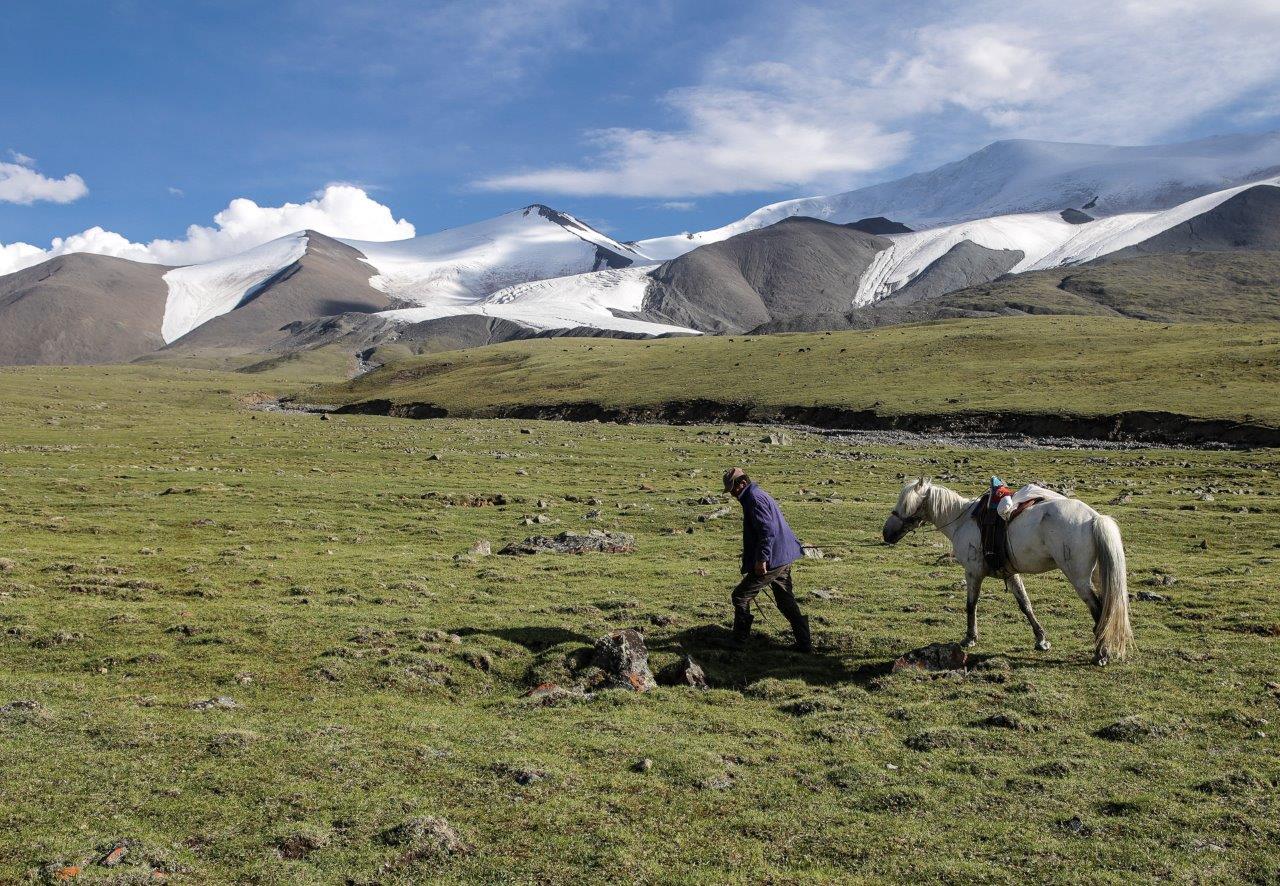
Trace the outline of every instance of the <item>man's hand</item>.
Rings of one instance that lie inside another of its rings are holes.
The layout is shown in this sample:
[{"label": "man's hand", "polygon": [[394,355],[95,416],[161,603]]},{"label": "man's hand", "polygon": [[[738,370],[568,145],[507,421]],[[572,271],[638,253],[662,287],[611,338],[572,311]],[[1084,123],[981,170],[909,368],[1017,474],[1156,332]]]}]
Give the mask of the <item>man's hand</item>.
[{"label": "man's hand", "polygon": [[755,564],[754,571],[757,576],[762,577],[767,573],[768,569],[767,561],[761,560]]}]

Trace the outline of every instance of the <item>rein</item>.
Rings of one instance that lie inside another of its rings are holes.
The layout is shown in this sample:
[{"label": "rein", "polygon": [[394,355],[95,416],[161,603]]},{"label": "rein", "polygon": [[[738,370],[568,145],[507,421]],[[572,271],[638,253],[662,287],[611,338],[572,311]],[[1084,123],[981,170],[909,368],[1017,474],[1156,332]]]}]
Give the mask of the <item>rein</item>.
[{"label": "rein", "polygon": [[[905,533],[913,532],[922,526],[926,521],[918,512],[909,518],[898,513],[895,507],[890,514],[909,526]],[[950,527],[965,517],[969,515],[973,503],[967,503],[956,517],[946,523],[935,527],[938,532]]]}]

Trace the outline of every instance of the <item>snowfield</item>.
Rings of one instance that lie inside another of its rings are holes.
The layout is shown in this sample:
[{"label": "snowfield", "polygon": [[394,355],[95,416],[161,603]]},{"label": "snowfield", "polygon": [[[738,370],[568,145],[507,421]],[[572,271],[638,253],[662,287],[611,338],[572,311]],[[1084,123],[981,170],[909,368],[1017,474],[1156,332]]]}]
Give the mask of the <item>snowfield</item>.
[{"label": "snowfield", "polygon": [[472,305],[500,289],[526,282],[593,271],[602,267],[601,250],[606,250],[622,262],[642,261],[645,257],[632,247],[617,242],[568,215],[535,205],[481,222],[433,234],[393,242],[343,241],[361,252],[378,273],[370,282],[374,287],[401,301],[422,305]]},{"label": "snowfield", "polygon": [[640,312],[649,280],[647,275],[656,266],[647,264],[623,269],[614,269],[518,284],[498,291],[482,301],[466,305],[437,303],[429,306],[382,312],[378,315],[399,323],[416,323],[464,313],[508,320],[538,331],[584,327],[650,335],[679,333],[697,334],[687,328],[629,318],[615,314]]},{"label": "snowfield", "polygon": [[303,232],[296,232],[227,258],[174,269],[163,276],[169,290],[162,322],[162,337],[167,345],[198,326],[237,307],[275,274],[302,258],[306,251],[308,239]]}]

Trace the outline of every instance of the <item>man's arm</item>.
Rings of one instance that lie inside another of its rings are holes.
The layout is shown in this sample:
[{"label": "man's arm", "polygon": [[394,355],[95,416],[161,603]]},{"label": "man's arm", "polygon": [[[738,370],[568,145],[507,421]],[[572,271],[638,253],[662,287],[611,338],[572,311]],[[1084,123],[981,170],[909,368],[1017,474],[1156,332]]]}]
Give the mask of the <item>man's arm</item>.
[{"label": "man's arm", "polygon": [[777,533],[776,526],[770,515],[769,509],[760,496],[753,496],[748,512],[756,528],[756,549],[753,553],[754,570],[756,575],[763,576],[768,570],[768,553],[771,549]]}]

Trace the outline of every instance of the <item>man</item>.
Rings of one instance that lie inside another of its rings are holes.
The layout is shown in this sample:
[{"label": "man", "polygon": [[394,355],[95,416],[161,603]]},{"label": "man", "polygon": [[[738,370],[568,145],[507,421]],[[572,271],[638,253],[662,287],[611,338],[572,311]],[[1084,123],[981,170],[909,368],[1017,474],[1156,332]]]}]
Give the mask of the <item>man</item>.
[{"label": "man", "polygon": [[802,547],[783,516],[775,500],[749,478],[743,469],[734,467],[725,473],[723,479],[725,491],[737,499],[743,508],[743,550],[741,568],[744,577],[732,594],[734,613],[733,635],[736,644],[744,645],[749,636],[754,617],[750,608],[760,591],[767,587],[771,588],[778,609],[788,620],[794,633],[796,648],[802,652],[812,652],[812,643],[808,620],[801,612],[794,596],[790,571],[792,563],[803,555]]}]

